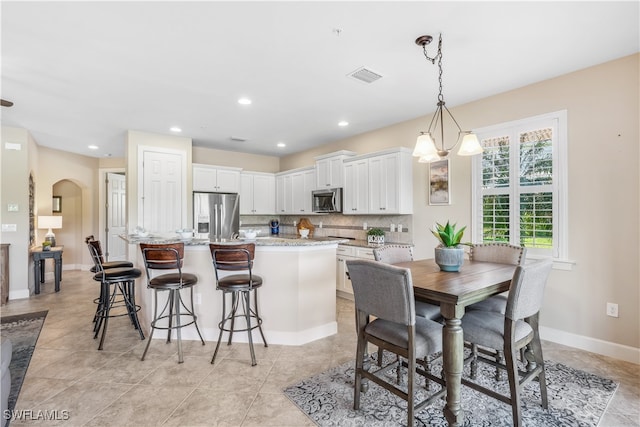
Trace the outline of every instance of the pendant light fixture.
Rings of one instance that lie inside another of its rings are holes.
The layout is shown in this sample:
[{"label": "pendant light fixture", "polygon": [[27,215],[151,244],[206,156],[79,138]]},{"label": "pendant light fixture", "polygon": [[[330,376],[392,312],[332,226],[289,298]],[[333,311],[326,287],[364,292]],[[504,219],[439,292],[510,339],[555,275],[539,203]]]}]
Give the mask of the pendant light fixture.
[{"label": "pendant light fixture", "polygon": [[[424,57],[433,64],[438,60],[439,78],[439,90],[437,108],[426,132],[422,132],[418,138],[412,155],[419,158],[419,162],[426,163],[441,159],[446,158],[451,150],[453,149],[462,141],[457,154],[463,156],[469,156],[482,153],[483,150],[478,140],[476,135],[469,131],[463,131],[460,126],[446,106],[442,91],[442,76],[443,72],[442,67],[442,36],[440,33],[437,54],[433,57],[429,57],[426,47],[430,44],[433,39],[431,35],[424,35],[417,38],[415,43],[423,48]],[[450,147],[446,149],[444,138],[444,126],[445,112],[458,129],[458,137],[455,143]],[[439,146],[434,139],[434,131],[439,139]]]}]

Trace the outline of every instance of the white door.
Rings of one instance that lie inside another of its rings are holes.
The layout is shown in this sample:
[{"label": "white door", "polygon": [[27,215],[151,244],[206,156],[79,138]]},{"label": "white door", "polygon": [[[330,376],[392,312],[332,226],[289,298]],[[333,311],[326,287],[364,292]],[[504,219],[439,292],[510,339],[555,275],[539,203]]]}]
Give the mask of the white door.
[{"label": "white door", "polygon": [[143,158],[143,189],[142,193],[143,227],[153,233],[168,234],[172,233],[183,226],[182,212],[186,202],[183,193],[183,156],[179,154],[161,152],[145,151]]},{"label": "white door", "polygon": [[107,228],[106,232],[107,238],[105,253],[106,260],[111,261],[118,261],[126,259],[126,242],[118,236],[126,233],[126,182],[125,175],[121,173],[107,173],[106,177],[107,183],[106,220]]}]

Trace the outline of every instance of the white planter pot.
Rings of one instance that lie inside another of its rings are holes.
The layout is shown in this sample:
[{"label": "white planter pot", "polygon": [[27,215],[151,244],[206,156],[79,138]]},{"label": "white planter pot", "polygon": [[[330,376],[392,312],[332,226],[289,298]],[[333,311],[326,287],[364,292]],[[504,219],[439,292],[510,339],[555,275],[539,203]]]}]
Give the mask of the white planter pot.
[{"label": "white planter pot", "polygon": [[366,237],[369,244],[384,244],[384,235],[382,236],[374,236],[370,235]]},{"label": "white planter pot", "polygon": [[440,267],[441,271],[454,272],[458,272],[463,264],[464,260],[464,251],[463,247],[459,246],[454,248],[438,247],[435,248],[435,261]]}]

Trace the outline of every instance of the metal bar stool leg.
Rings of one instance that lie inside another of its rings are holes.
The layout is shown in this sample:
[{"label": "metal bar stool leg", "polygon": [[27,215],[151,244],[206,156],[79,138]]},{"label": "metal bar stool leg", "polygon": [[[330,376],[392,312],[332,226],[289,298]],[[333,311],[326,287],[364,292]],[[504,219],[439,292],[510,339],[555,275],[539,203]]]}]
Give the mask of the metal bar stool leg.
[{"label": "metal bar stool leg", "polygon": [[[182,363],[184,362],[182,349],[181,332],[180,306],[181,297],[179,290],[172,290],[174,300],[175,300],[174,306],[175,310],[176,324],[177,339],[178,353],[179,358],[178,363]],[[169,334],[171,333],[171,329],[169,329]]]},{"label": "metal bar stool leg", "polygon": [[153,337],[153,335],[155,328],[155,322],[157,318],[158,303],[157,302],[157,291],[155,291],[154,294],[154,312],[153,319],[151,322],[150,330],[147,345],[146,343],[145,349],[141,358],[141,361],[144,361],[151,342]]},{"label": "metal bar stool leg", "polygon": [[259,317],[258,304],[258,296],[257,291],[258,290],[254,289],[254,304],[255,312],[254,310],[255,317],[257,320],[259,331],[260,333],[265,347],[268,347],[268,345],[261,326],[262,324],[262,320],[260,316]]},{"label": "metal bar stool leg", "polygon": [[251,290],[242,293],[244,297],[243,305],[246,304],[244,308],[246,323],[247,325],[248,339],[250,351],[252,363],[252,366],[255,366],[257,364],[255,356],[255,351],[254,351],[252,335],[250,302],[250,298]]},{"label": "metal bar stool leg", "polygon": [[214,353],[212,359],[210,363],[214,364],[215,359],[219,350],[220,345],[226,322],[229,319],[226,315],[226,296],[227,292],[223,291],[222,299],[223,303],[222,318],[221,322],[219,324],[219,331],[220,329],[219,335]]}]

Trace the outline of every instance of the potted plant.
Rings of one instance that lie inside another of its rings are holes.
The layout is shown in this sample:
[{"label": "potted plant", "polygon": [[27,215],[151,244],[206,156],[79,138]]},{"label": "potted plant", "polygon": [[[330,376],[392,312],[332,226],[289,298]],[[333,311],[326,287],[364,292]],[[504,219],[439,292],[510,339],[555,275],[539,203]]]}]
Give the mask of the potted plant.
[{"label": "potted plant", "polygon": [[440,243],[435,249],[435,261],[440,267],[441,271],[458,272],[463,263],[464,259],[464,250],[461,245],[470,245],[470,243],[461,243],[462,237],[466,226],[456,231],[456,224],[451,225],[448,220],[446,225],[436,224],[433,230],[430,230]]},{"label": "potted plant", "polygon": [[52,242],[50,241],[44,241],[42,244],[42,250],[45,251],[50,251]]},{"label": "potted plant", "polygon": [[382,229],[374,227],[375,228],[370,228],[367,232],[367,240],[369,244],[384,244],[384,232]]}]

